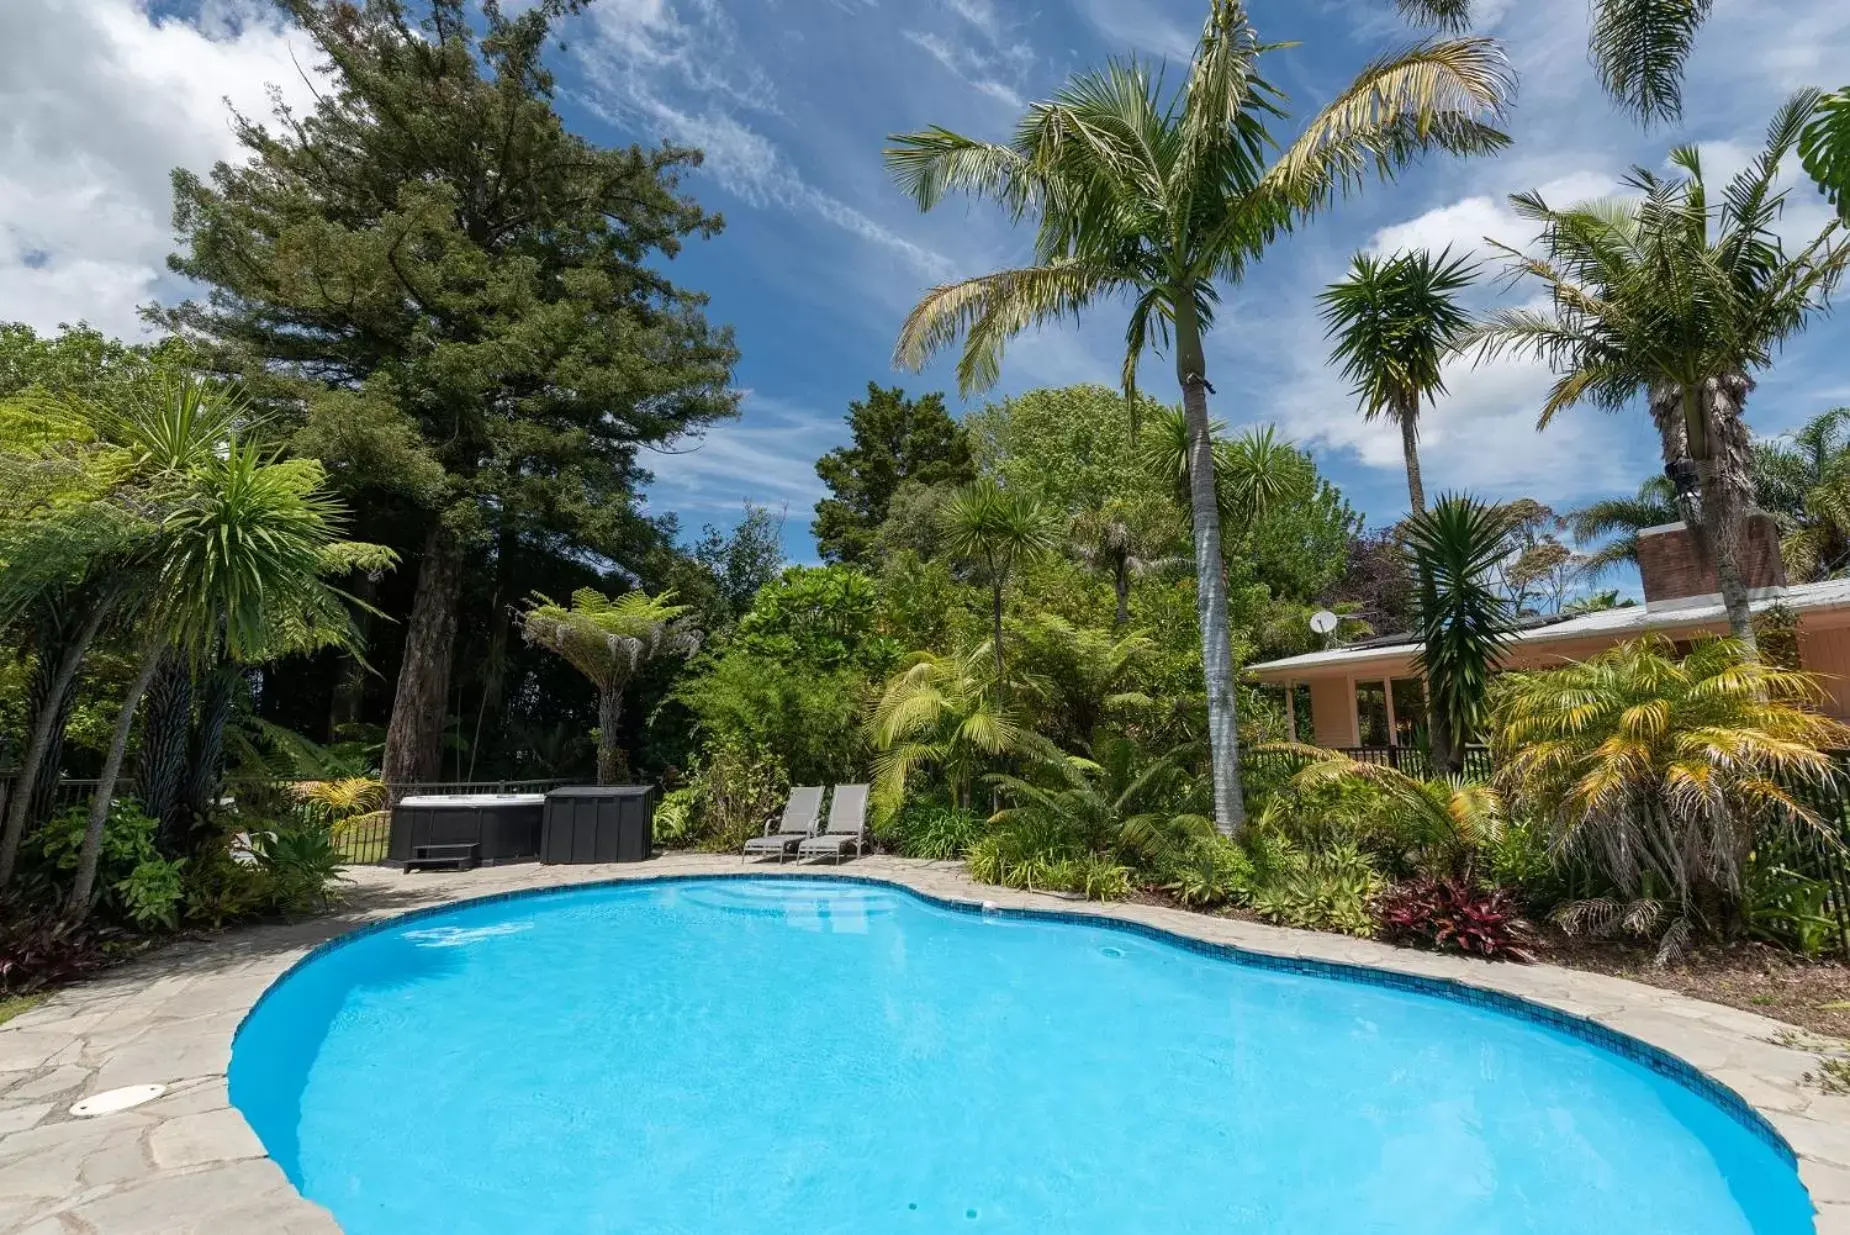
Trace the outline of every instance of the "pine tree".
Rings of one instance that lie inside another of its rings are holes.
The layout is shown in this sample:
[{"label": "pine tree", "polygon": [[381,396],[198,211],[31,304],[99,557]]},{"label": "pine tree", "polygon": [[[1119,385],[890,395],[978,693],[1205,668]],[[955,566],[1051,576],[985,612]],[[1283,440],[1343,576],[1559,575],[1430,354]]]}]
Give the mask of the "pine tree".
[{"label": "pine tree", "polygon": [[702,296],[674,287],[651,264],[675,255],[686,238],[714,236],[722,223],[678,191],[678,177],[701,156],[677,147],[602,149],[567,131],[553,105],[554,83],[540,56],[550,31],[580,0],[545,0],[510,18],[491,0],[471,14],[466,0],[429,0],[417,22],[404,0],[282,0],[321,53],[330,82],[306,113],[278,105],[273,125],[236,115],[235,129],[249,160],[216,167],[208,181],[175,171],[175,220],[182,246],[171,267],[211,288],[210,298],[158,314],[294,419],[294,448],[323,459],[367,521],[366,506],[389,510],[418,569],[387,743],[384,774],[393,783],[433,778],[438,770],[463,575],[473,545],[539,545],[617,564],[654,534],[635,509],[639,450],[733,413],[731,333],[707,325]]},{"label": "pine tree", "polygon": [[831,562],[863,563],[872,555],[876,532],[885,520],[894,494],[908,479],[924,485],[965,485],[975,477],[967,436],[946,411],[942,394],[932,393],[913,400],[900,388],[883,388],[870,381],[865,401],[851,402],[848,418],[853,436],[853,444],[833,450],[818,461],[815,470],[833,494],[817,504],[813,530],[819,553]]}]

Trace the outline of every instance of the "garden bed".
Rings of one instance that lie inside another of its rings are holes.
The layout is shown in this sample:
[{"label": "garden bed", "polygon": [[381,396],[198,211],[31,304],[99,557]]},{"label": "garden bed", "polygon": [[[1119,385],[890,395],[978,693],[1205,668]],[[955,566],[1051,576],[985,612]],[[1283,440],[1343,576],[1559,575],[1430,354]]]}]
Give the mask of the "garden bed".
[{"label": "garden bed", "polygon": [[1817,1033],[1850,1040],[1850,965],[1831,961],[1808,961],[1768,945],[1751,942],[1698,948],[1677,964],[1659,967],[1653,963],[1654,950],[1628,944],[1567,939],[1552,931],[1535,947],[1538,959],[1547,963],[1616,976],[1777,1019]]}]

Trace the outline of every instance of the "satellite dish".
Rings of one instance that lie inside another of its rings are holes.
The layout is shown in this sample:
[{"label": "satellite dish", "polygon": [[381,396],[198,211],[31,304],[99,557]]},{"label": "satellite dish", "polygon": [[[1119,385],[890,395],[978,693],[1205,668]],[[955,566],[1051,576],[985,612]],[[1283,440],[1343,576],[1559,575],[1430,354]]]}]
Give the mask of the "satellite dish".
[{"label": "satellite dish", "polygon": [[1320,635],[1328,635],[1337,629],[1340,619],[1334,612],[1324,609],[1316,612],[1309,618],[1309,624],[1312,631]]}]

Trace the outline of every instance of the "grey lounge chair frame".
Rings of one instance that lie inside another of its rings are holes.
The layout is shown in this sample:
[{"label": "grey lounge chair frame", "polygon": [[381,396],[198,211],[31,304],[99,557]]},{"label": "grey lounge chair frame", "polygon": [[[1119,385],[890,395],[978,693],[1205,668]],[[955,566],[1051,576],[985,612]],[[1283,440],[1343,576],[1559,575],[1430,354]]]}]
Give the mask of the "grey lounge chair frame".
[{"label": "grey lounge chair frame", "polygon": [[867,822],[868,784],[836,785],[832,795],[827,827],[824,831],[800,842],[797,852],[799,858],[833,856],[839,865],[844,851],[851,848],[859,855],[868,847]]},{"label": "grey lounge chair frame", "polygon": [[776,855],[780,863],[786,860],[801,843],[815,835],[818,827],[824,788],[820,786],[792,787],[781,817],[767,821],[763,835],[746,840],[741,853],[742,860],[755,855]]}]

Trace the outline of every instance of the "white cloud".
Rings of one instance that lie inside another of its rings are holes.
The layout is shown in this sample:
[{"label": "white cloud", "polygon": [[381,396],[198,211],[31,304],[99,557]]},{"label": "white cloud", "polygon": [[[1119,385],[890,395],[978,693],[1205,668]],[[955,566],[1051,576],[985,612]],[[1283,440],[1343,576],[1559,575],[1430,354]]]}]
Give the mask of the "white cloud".
[{"label": "white cloud", "polygon": [[674,450],[649,453],[642,461],[657,477],[649,492],[649,504],[668,510],[699,511],[736,511],[744,501],[789,509],[806,522],[814,505],[827,491],[815,472],[815,460],[847,436],[844,418],[746,390],[741,421],[723,426]]},{"label": "white cloud", "polygon": [[901,35],[925,52],[955,78],[974,89],[993,98],[1012,110],[1018,110],[1024,106],[1024,101],[1014,88],[986,75],[995,67],[987,57],[963,45],[929,32],[906,30]]},{"label": "white cloud", "polygon": [[[1372,252],[1382,254],[1414,249],[1426,249],[1436,253],[1449,247],[1456,256],[1492,256],[1495,252],[1485,240],[1523,249],[1534,239],[1535,227],[1518,216],[1505,196],[1478,194],[1429,211],[1413,219],[1376,230],[1367,247]],[[1584,170],[1541,185],[1537,191],[1550,205],[1567,206],[1609,195],[1618,188],[1618,182],[1608,175]]]},{"label": "white cloud", "polygon": [[1190,59],[1197,42],[1197,32],[1165,16],[1159,6],[1147,0],[1077,0],[1078,9],[1111,47],[1112,53],[1144,52],[1185,63]]},{"label": "white cloud", "polygon": [[134,308],[158,293],[171,244],[169,175],[176,165],[202,172],[237,151],[224,101],[253,116],[265,115],[269,82],[298,103],[307,93],[286,35],[269,9],[243,0],[213,0],[196,23],[152,17],[142,0],[41,0],[33,4],[0,4],[0,304],[5,314],[44,329],[81,319],[114,333],[133,336],[141,332]]},{"label": "white cloud", "polygon": [[716,0],[621,0],[612,7],[593,9],[598,37],[579,45],[579,55],[591,72],[586,104],[614,123],[629,125],[705,151],[704,169],[727,191],[752,206],[771,206],[826,222],[898,256],[919,275],[934,280],[946,278],[951,264],[942,256],[906,238],[806,179],[776,143],[738,114],[738,109],[777,115],[778,107],[767,77],[739,48],[734,30]]}]

